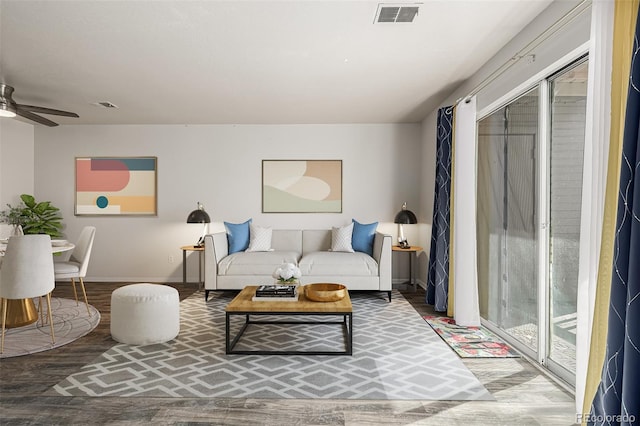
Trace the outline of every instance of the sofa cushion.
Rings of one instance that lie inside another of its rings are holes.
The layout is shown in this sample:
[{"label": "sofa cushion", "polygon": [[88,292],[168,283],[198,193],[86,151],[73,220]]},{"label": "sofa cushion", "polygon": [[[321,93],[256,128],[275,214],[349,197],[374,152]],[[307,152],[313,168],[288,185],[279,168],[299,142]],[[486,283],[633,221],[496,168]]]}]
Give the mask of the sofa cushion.
[{"label": "sofa cushion", "polygon": [[250,226],[250,240],[249,245],[246,251],[252,252],[257,251],[271,251],[272,229],[269,227],[262,227],[258,225],[251,223]]},{"label": "sofa cushion", "polygon": [[353,223],[343,227],[332,227],[332,234],[331,251],[338,252],[353,252],[352,243],[351,244],[353,229]]},{"label": "sofa cushion", "polygon": [[227,233],[228,245],[228,250],[229,254],[243,251],[247,249],[249,245],[250,235],[249,225],[253,219],[250,219],[243,223],[237,224],[226,222],[224,224]]},{"label": "sofa cushion", "polygon": [[310,253],[318,251],[327,251],[331,250],[332,229],[323,229],[321,230],[304,230],[302,236],[302,253]]},{"label": "sofa cushion", "polygon": [[218,275],[266,275],[271,276],[275,269],[283,263],[298,263],[299,253],[292,251],[270,251],[266,252],[238,252],[225,257],[218,263]]},{"label": "sofa cushion", "polygon": [[358,252],[353,253],[321,251],[305,254],[300,261],[299,266],[303,277],[308,276],[336,275],[355,276],[378,276],[378,264],[372,257],[364,253]]},{"label": "sofa cushion", "polygon": [[273,229],[272,236],[271,247],[276,251],[294,251],[298,253],[304,253],[302,242],[303,238],[303,230],[283,230]]},{"label": "sofa cushion", "polygon": [[373,246],[375,234],[378,222],[376,222],[369,224],[362,224],[352,218],[353,225],[352,246],[355,251],[366,253],[370,256],[373,256]]}]

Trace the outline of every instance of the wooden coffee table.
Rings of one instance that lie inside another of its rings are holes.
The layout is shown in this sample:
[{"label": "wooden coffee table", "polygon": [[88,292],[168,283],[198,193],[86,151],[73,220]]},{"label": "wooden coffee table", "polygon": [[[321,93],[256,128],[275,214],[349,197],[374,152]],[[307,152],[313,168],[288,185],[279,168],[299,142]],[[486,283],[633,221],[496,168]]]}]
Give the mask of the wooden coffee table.
[{"label": "wooden coffee table", "polygon": [[[269,354],[292,355],[352,355],[352,340],[353,336],[352,327],[352,305],[348,293],[342,300],[335,302],[316,302],[308,300],[304,293],[304,287],[300,287],[298,301],[287,301],[283,302],[277,301],[251,301],[258,286],[247,286],[228,304],[225,310],[226,314],[225,324],[226,354],[253,354],[264,355]],[[345,350],[341,351],[303,351],[289,350],[281,351],[259,350],[234,350],[234,348],[250,324],[262,325],[273,324],[342,324]],[[342,321],[294,321],[290,320],[276,321],[258,321],[251,318],[261,316],[342,316]],[[244,316],[244,324],[238,333],[232,338],[230,334],[230,321],[233,316]]]}]

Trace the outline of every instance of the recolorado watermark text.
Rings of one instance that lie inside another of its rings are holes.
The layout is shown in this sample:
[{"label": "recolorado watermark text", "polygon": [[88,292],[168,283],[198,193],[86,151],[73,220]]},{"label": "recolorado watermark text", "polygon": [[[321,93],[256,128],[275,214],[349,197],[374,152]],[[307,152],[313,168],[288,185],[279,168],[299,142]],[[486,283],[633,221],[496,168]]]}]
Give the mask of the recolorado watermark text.
[{"label": "recolorado watermark text", "polygon": [[616,415],[599,415],[588,413],[584,414],[576,414],[576,423],[589,422],[598,424],[607,423],[618,423],[633,424],[637,418],[633,415],[624,414]]}]

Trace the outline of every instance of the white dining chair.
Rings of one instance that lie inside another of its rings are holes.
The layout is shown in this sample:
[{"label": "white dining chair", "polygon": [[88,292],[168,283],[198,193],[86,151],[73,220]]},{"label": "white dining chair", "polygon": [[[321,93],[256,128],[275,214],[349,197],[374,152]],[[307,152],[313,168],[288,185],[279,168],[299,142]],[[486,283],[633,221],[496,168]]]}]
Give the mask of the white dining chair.
[{"label": "white dining chair", "polygon": [[51,293],[55,287],[53,258],[51,250],[51,240],[49,235],[43,234],[23,235],[10,237],[0,272],[0,297],[2,301],[2,330],[0,346],[0,353],[4,352],[5,324],[6,326],[8,300],[18,300],[39,297],[46,295],[47,308],[52,344],[55,344],[55,339],[51,308]]},{"label": "white dining chair", "polygon": [[19,225],[15,225],[3,223],[0,223],[0,240],[4,239],[8,239],[10,237],[14,235],[23,235],[23,231],[21,226]]},{"label": "white dining chair", "polygon": [[21,225],[11,225],[13,224],[0,223],[0,244],[3,244],[0,248],[0,266],[1,268],[5,245],[7,240],[14,235],[23,235],[23,231]]},{"label": "white dining chair", "polygon": [[96,228],[92,226],[86,226],[82,230],[68,261],[58,261],[54,262],[55,280],[66,279],[70,279],[72,286],[76,302],[78,305],[78,298],[75,283],[75,279],[79,280],[85,303],[89,316],[91,316],[85,288],[83,280],[86,275],[95,235]]}]

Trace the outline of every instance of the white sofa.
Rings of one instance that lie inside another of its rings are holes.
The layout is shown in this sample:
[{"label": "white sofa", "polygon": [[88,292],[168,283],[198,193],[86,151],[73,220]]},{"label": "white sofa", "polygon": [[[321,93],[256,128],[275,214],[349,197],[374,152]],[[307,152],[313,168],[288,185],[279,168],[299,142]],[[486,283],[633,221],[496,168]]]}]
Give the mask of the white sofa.
[{"label": "white sofa", "polygon": [[274,284],[272,274],[277,267],[283,263],[293,263],[299,266],[302,274],[301,284],[320,283],[340,283],[346,285],[349,290],[373,290],[386,292],[391,301],[391,245],[391,236],[376,231],[374,238],[373,256],[360,252],[331,252],[331,230],[272,230],[271,251],[261,252],[237,252],[229,255],[227,236],[225,232],[205,235],[205,250],[204,283],[206,300],[210,291],[219,290],[239,290],[248,285]]}]

